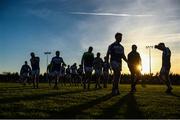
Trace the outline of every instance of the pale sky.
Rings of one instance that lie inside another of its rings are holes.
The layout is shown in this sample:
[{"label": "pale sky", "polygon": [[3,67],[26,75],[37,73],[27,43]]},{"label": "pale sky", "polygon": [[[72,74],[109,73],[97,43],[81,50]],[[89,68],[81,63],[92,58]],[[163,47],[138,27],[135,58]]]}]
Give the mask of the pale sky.
[{"label": "pale sky", "polygon": [[[0,0],[0,50],[0,73],[5,72],[18,72],[26,59],[29,64],[30,52],[35,52],[36,55],[40,57],[41,61],[40,65],[42,74],[45,70],[46,64],[46,57],[44,54],[45,51],[51,51],[52,53],[49,58],[49,62],[54,55],[56,50],[60,50],[65,62],[71,65],[75,62],[79,64],[83,53],[87,50],[89,46],[94,46],[94,54],[101,52],[103,58],[106,53],[108,46],[115,40],[114,36],[116,32],[121,32],[123,35],[122,45],[124,46],[126,56],[131,50],[131,45],[135,43],[138,47],[138,51],[142,58],[144,73],[149,71],[149,61],[148,51],[146,48],[147,45],[153,45],[163,42],[170,48],[172,53],[171,62],[172,63],[171,72],[176,73],[180,73],[180,49],[179,45],[180,41],[180,0]],[[161,52],[152,48],[152,72],[155,73],[159,71],[161,67]],[[123,62],[123,72],[128,73],[127,65]]]}]

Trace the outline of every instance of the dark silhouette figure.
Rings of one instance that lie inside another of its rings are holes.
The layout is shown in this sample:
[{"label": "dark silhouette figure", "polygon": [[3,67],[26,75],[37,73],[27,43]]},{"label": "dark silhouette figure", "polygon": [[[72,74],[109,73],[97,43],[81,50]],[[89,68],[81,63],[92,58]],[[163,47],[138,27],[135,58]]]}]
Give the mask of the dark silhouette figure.
[{"label": "dark silhouette figure", "polygon": [[25,85],[26,85],[27,82],[29,82],[30,84],[29,77],[30,79],[31,69],[29,65],[28,64],[26,60],[24,65],[22,65],[20,72],[20,78],[24,86]]},{"label": "dark silhouette figure", "polygon": [[33,88],[38,88],[39,86],[38,87],[39,81],[40,67],[39,68],[40,59],[38,56],[37,58],[33,52],[31,54],[31,59],[30,60],[32,69],[31,76],[32,74]]},{"label": "dark silhouette figure", "polygon": [[166,94],[167,93],[171,93],[172,88],[173,89],[171,85],[171,81],[169,77],[169,74],[171,66],[171,61],[170,63],[171,56],[171,52],[169,48],[164,45],[166,44],[162,43],[157,44],[159,45],[155,45],[155,48],[161,50],[163,52],[162,55],[162,66],[160,72],[160,76],[159,76],[161,80],[163,80],[167,86]]},{"label": "dark silhouette figure", "polygon": [[103,65],[103,61],[100,57],[100,55],[101,55],[98,51],[97,56],[94,60],[93,63],[93,67],[95,71],[95,82],[96,80],[95,88],[102,88],[100,84],[100,81],[102,73]]},{"label": "dark silhouette figure", "polygon": [[110,66],[108,60],[107,62],[107,58],[105,55],[103,65],[103,87],[106,88],[107,88],[107,84],[109,79],[109,72]]},{"label": "dark silhouette figure", "polygon": [[82,57],[81,63],[83,66],[83,68],[85,72],[85,78],[83,83],[84,85],[84,89],[86,89],[86,84],[88,84],[88,91],[90,87],[90,82],[91,80],[93,67],[94,55],[92,52],[93,51],[93,47],[90,46],[88,50],[88,52],[85,52]]},{"label": "dark silhouette figure", "polygon": [[140,55],[137,51],[137,47],[136,45],[132,45],[132,50],[128,55],[128,65],[131,75],[131,92],[135,92],[136,90],[136,85],[138,80],[140,80],[141,74],[141,65],[142,67],[141,63],[141,59]]},{"label": "dark silhouette figure", "polygon": [[47,73],[49,86],[51,86],[51,84],[53,77],[52,66],[51,62],[47,67]]},{"label": "dark silhouette figure", "polygon": [[82,87],[83,84],[83,75],[84,77],[83,71],[83,67],[80,63],[78,70],[77,68],[79,83],[80,81]]},{"label": "dark silhouette figure", "polygon": [[78,76],[77,71],[77,66],[75,62],[71,67],[71,76],[72,84],[73,82],[76,87],[78,83],[78,81],[77,83],[78,79],[77,74]]},{"label": "dark silhouette figure", "polygon": [[60,52],[58,51],[56,51],[56,56],[52,58],[51,63],[52,67],[53,77],[55,79],[55,83],[54,88],[57,89],[58,89],[58,88],[57,84],[60,78],[61,70],[62,63],[63,64],[65,64],[62,57],[60,57]]},{"label": "dark silhouette figure", "polygon": [[60,73],[61,71],[60,75],[60,79],[61,85],[64,85],[65,87],[66,83],[65,77],[66,67],[65,69],[66,65],[64,64],[62,64],[61,69]]},{"label": "dark silhouette figure", "polygon": [[72,82],[71,79],[71,69],[69,64],[66,69],[66,76],[65,74],[66,78],[66,81],[68,81],[71,87]]},{"label": "dark silhouette figure", "polygon": [[124,52],[124,48],[120,43],[122,39],[122,34],[120,33],[116,33],[115,36],[116,41],[109,46],[107,53],[107,60],[109,60],[109,55],[110,57],[110,61],[111,67],[114,72],[113,79],[113,84],[112,93],[113,95],[117,95],[119,94],[119,90],[118,86],[121,74],[122,66],[122,59],[127,62],[126,56],[125,56]]}]

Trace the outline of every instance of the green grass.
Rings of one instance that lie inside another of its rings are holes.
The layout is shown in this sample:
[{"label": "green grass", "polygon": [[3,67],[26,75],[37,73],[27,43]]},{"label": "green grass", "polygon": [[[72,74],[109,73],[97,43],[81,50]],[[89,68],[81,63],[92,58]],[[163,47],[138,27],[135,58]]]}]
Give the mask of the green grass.
[{"label": "green grass", "polygon": [[180,118],[180,86],[173,86],[173,94],[169,95],[165,93],[166,87],[163,85],[147,85],[146,88],[142,88],[140,84],[137,87],[137,92],[133,94],[129,94],[130,85],[120,85],[121,94],[117,96],[110,96],[111,88],[110,84],[107,89],[95,90],[93,85],[91,85],[92,89],[89,91],[82,91],[82,87],[76,87],[64,86],[59,88],[59,90],[54,90],[48,86],[48,84],[41,83],[39,89],[32,89],[31,90],[32,86],[23,86],[19,84],[11,83],[0,83],[0,118]]}]

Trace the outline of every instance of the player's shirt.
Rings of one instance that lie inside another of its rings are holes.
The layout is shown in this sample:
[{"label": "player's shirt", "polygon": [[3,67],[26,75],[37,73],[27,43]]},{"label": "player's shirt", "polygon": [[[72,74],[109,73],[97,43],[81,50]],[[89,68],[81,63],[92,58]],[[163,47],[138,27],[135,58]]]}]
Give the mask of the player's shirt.
[{"label": "player's shirt", "polygon": [[122,59],[124,55],[124,48],[120,43],[116,42],[115,42],[111,44],[108,49],[108,52],[111,56],[110,61],[115,61],[119,63],[122,63]]},{"label": "player's shirt", "polygon": [[86,52],[84,53],[82,58],[84,62],[84,66],[87,67],[92,67],[93,65],[94,58],[94,54],[92,53]]},{"label": "player's shirt", "polygon": [[102,69],[103,65],[103,60],[100,58],[96,57],[93,62],[93,67],[95,70],[97,69],[101,70],[99,69]]},{"label": "player's shirt", "polygon": [[131,67],[138,67],[136,66],[141,64],[141,58],[138,52],[131,51],[128,55],[128,66]]},{"label": "player's shirt", "polygon": [[39,70],[40,69],[39,65],[40,59],[39,57],[35,57],[30,59],[32,70]]},{"label": "player's shirt", "polygon": [[162,57],[162,67],[170,68],[171,66],[170,60],[171,54],[171,52],[169,48],[167,47],[163,50]]},{"label": "player's shirt", "polygon": [[24,65],[21,67],[20,74],[26,73],[29,73],[31,70],[30,66],[28,65]]},{"label": "player's shirt", "polygon": [[72,67],[71,65],[71,73],[73,74],[77,74],[77,66],[73,65]]},{"label": "player's shirt", "polygon": [[53,57],[51,61],[52,67],[52,71],[59,71],[60,73],[61,68],[61,64],[65,62],[63,61],[62,57],[58,57],[56,56],[54,57]]},{"label": "player's shirt", "polygon": [[108,72],[110,67],[109,63],[105,62],[103,62],[103,70],[104,72]]}]

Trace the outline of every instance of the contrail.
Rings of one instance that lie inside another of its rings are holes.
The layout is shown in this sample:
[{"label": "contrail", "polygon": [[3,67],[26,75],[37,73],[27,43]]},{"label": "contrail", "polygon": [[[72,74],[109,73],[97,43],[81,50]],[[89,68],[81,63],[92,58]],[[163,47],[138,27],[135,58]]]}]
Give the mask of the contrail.
[{"label": "contrail", "polygon": [[136,15],[130,14],[123,14],[109,13],[102,13],[88,12],[69,12],[69,14],[82,15],[87,15],[100,16],[113,16],[117,17],[115,16],[120,17],[151,17],[155,15],[150,15],[140,14]]}]

